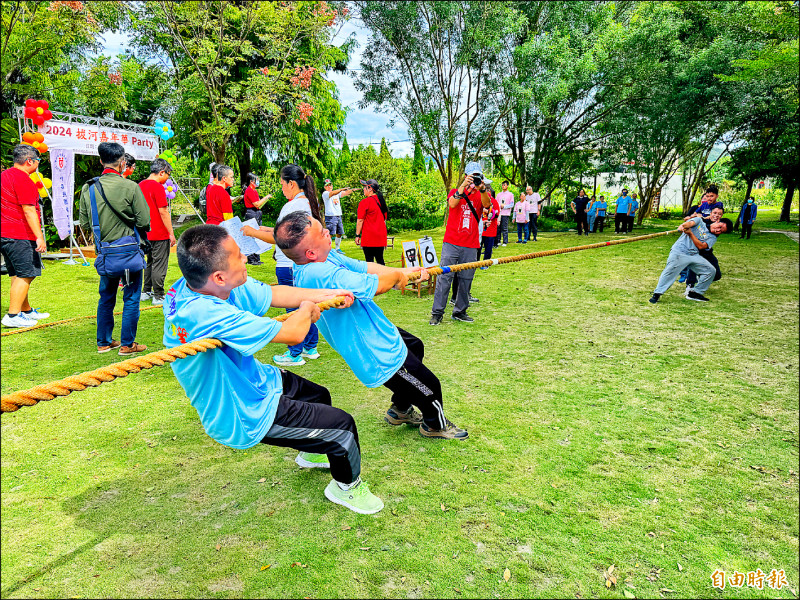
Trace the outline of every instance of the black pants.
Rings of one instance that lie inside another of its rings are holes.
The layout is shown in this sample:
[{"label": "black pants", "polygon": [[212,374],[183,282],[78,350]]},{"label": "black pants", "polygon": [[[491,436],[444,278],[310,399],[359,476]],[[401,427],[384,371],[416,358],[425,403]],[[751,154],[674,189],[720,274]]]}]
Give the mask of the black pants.
[{"label": "black pants", "polygon": [[603,232],[606,218],[605,216],[597,216],[595,220],[595,231]]},{"label": "black pants", "polygon": [[332,478],[338,482],[349,484],[355,482],[360,475],[361,467],[360,447],[356,425],[351,415],[340,409],[331,406],[331,397],[328,389],[282,369],[283,393],[280,397],[274,423],[260,443],[291,448],[301,451],[328,455]]},{"label": "black pants", "polygon": [[627,213],[615,213],[615,233],[625,233],[627,225]]},{"label": "black pants", "polygon": [[632,232],[634,223],[635,215],[628,215],[627,218],[627,232],[630,233]]},{"label": "black pants", "polygon": [[[710,263],[715,268],[716,272],[713,281],[718,281],[722,275],[718,260],[712,252],[701,251],[700,256]],[[694,286],[698,280],[697,276],[693,270],[689,270],[686,281],[687,285]]]},{"label": "black pants", "polygon": [[753,223],[749,224],[742,223],[741,228],[741,233],[740,238],[744,238],[746,234],[747,239],[750,239],[751,234],[752,230],[752,224]]},{"label": "black pants", "polygon": [[538,220],[538,214],[530,213],[529,216],[529,234],[527,239],[529,240],[532,234],[534,241],[536,241],[538,232],[538,228],[537,224]]},{"label": "black pants", "polygon": [[438,379],[422,362],[424,355],[424,344],[420,339],[402,329],[397,328],[408,350],[408,354],[403,366],[383,385],[393,392],[392,403],[404,412],[414,406],[419,409],[426,424],[433,429],[446,429],[446,421],[444,416],[441,385]]},{"label": "black pants", "polygon": [[577,232],[579,236],[583,233],[588,234],[588,219],[587,215],[585,211],[577,211],[576,214],[576,218]]},{"label": "black pants", "polygon": [[384,253],[385,247],[361,247],[364,252],[366,262],[375,262],[379,264],[384,265]]},{"label": "black pants", "polygon": [[[262,211],[257,209],[248,207],[245,212],[245,220],[255,219],[258,225],[261,226],[262,222]],[[248,263],[260,263],[260,254],[255,253],[248,256]]]},{"label": "black pants", "polygon": [[143,275],[143,284],[142,291],[148,293],[152,291],[154,298],[163,299],[165,295],[164,285],[168,266],[170,251],[170,240],[152,240],[150,243],[150,249],[147,255],[147,263]]}]

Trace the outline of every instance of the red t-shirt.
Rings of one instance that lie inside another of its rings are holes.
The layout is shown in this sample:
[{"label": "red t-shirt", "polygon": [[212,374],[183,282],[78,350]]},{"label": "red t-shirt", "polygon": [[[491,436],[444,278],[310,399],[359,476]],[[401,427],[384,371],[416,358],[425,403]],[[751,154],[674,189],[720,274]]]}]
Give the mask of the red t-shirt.
[{"label": "red t-shirt", "polygon": [[[457,246],[476,249],[480,247],[480,241],[478,233],[478,223],[468,206],[465,200],[461,199],[458,205],[454,208],[450,208],[444,237],[443,241]],[[475,189],[467,196],[479,218],[481,217],[483,208],[480,191]],[[448,200],[456,194],[457,190],[453,188],[448,195]]]},{"label": "red t-shirt", "polygon": [[256,204],[260,199],[256,190],[248,186],[245,190],[244,195],[244,203],[246,208],[250,208],[257,209]]},{"label": "red t-shirt", "polygon": [[386,247],[387,243],[387,231],[385,219],[377,195],[372,195],[360,201],[357,211],[357,219],[364,220],[361,232],[361,247]]},{"label": "red t-shirt", "polygon": [[35,183],[31,180],[29,174],[13,166],[0,174],[1,191],[0,196],[0,237],[6,238],[35,241],[36,236],[26,221],[22,207],[24,205],[36,206],[37,218],[40,220],[39,193]]},{"label": "red t-shirt", "polygon": [[147,235],[148,241],[169,240],[169,232],[164,224],[158,209],[168,207],[168,203],[163,185],[151,179],[147,179],[140,182],[139,185],[147,202],[150,212],[150,230]]},{"label": "red t-shirt", "polygon": [[206,200],[207,224],[212,224],[219,225],[224,219],[223,213],[233,214],[231,197],[222,186],[212,185],[207,189]]},{"label": "red t-shirt", "polygon": [[[490,195],[491,201],[492,206],[490,210],[490,216],[493,212],[493,218],[488,221],[489,225],[483,231],[482,235],[485,237],[497,237],[498,223],[497,221],[499,212],[499,204],[495,198]],[[483,206],[481,210],[484,210]]]}]

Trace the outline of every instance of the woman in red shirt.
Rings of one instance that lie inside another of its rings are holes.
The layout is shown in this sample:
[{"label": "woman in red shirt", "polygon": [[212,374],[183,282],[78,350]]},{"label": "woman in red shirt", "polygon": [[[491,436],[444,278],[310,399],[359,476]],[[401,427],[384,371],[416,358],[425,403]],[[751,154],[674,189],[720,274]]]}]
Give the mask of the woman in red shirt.
[{"label": "woman in red shirt", "polygon": [[373,179],[368,180],[359,180],[363,187],[364,199],[360,201],[357,211],[356,237],[356,243],[362,247],[367,262],[373,261],[384,266],[384,250],[387,244],[387,232],[386,221],[388,217],[388,209],[378,182]]}]

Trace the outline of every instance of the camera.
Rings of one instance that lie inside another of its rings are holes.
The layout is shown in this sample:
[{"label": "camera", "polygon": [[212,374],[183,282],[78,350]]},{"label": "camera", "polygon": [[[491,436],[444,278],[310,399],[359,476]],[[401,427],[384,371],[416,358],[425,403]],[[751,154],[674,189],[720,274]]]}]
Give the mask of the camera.
[{"label": "camera", "polygon": [[473,185],[477,186],[476,187],[480,186],[483,180],[482,175],[478,173],[473,173],[475,174],[472,174],[473,181]]}]

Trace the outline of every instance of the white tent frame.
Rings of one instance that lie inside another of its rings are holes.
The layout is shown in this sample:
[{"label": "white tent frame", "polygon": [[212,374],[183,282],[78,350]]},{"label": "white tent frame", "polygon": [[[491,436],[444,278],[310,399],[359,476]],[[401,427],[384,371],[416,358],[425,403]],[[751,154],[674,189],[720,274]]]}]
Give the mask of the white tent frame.
[{"label": "white tent frame", "polygon": [[[152,126],[138,124],[103,118],[78,115],[66,112],[51,110],[53,119],[70,123],[106,127],[144,134],[153,134]],[[16,113],[18,124],[19,137],[21,139],[24,132],[34,130],[32,121],[24,117],[24,107],[16,107]],[[74,265],[78,264],[72,257],[73,244],[83,259],[84,265],[89,264],[74,237],[73,227],[71,223],[70,236],[70,258],[64,264]],[[176,187],[188,202],[201,221],[205,222],[201,215],[195,208],[193,204],[176,182]],[[161,154],[162,150],[159,137],[157,154]],[[53,199],[48,190],[44,188],[52,204]],[[44,218],[42,210],[42,229],[44,232]],[[74,179],[74,161],[73,163],[73,181]]]}]

